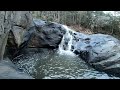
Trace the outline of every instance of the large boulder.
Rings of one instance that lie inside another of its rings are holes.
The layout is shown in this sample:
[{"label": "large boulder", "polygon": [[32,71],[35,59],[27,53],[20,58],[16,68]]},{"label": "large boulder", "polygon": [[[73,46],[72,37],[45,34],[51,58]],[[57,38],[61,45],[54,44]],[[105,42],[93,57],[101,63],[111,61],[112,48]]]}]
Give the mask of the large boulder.
[{"label": "large boulder", "polygon": [[98,61],[100,62],[90,63],[93,67],[97,69],[97,70],[104,71],[107,73],[112,74],[116,76],[119,76],[120,78],[120,53],[116,53],[115,55],[108,58],[104,60]]},{"label": "large boulder", "polygon": [[[24,12],[18,12],[17,15],[20,15],[18,19],[15,14],[15,18],[17,18],[13,20],[14,22],[12,29],[9,34],[8,37],[8,42],[7,46],[11,48],[8,48],[9,53],[13,55],[12,56],[13,58],[17,56],[21,51],[23,49],[27,47],[28,48],[57,48],[59,45],[62,39],[62,38],[66,31],[64,27],[63,26],[63,25],[53,22],[44,21],[39,19],[34,19],[32,20],[30,15],[26,16],[26,13]],[[27,20],[28,19],[30,20]],[[24,23],[26,24],[23,24]]]},{"label": "large boulder", "polygon": [[21,49],[25,46],[26,46],[27,43],[29,39],[31,34],[34,30],[34,25],[35,25],[33,21],[32,17],[29,11],[13,11],[11,14],[11,23],[10,21],[11,29],[9,31],[8,35],[8,39],[6,38],[7,39],[7,43],[6,52],[10,53],[12,56],[12,57],[16,56],[16,55],[19,51]]},{"label": "large boulder", "polygon": [[[11,46],[16,47],[18,48],[21,44],[25,42],[26,33],[29,33],[27,32],[32,26],[33,28],[34,24],[32,18],[32,17],[29,11],[0,11],[0,42],[1,40],[0,45],[0,60],[4,59],[3,58],[7,42],[8,41],[10,45],[7,45],[7,46]],[[11,32],[13,34],[10,34],[10,30]]]},{"label": "large boulder", "polygon": [[23,43],[27,40],[25,40],[26,33],[28,33],[31,28],[35,26],[34,25],[33,19],[29,11],[14,11],[13,14],[13,20],[12,18],[13,21],[12,30],[15,40],[16,43],[18,47]]},{"label": "large boulder", "polygon": [[36,28],[36,31],[32,33],[31,37],[28,43],[28,47],[41,48],[39,47],[46,48],[54,48],[58,47],[59,43],[61,42],[62,38],[66,31],[62,26],[61,24],[56,23],[52,22],[48,22],[40,20],[34,20]]},{"label": "large boulder", "polygon": [[[84,34],[79,33],[79,34],[75,36],[74,35],[75,39],[73,37],[73,44],[74,50],[76,54],[79,53],[85,52],[87,53],[88,51],[89,59],[86,61],[91,62],[96,62],[107,58],[114,55],[118,52],[119,52],[119,50],[120,46],[119,48],[120,41],[113,37],[109,35],[99,34],[86,35]],[[76,39],[77,37],[77,41]],[[84,57],[86,57],[85,55]]]},{"label": "large boulder", "polygon": [[119,70],[120,66],[120,41],[117,39],[109,35],[100,34],[96,34],[88,35],[80,33],[76,33],[75,35],[74,33],[73,46],[71,46],[75,49],[73,50],[75,54],[76,54],[81,58],[91,65],[95,68],[101,71],[106,71],[104,72],[111,73],[117,75],[119,74],[120,76],[120,68]]},{"label": "large boulder", "polygon": [[92,49],[90,54],[91,60],[88,62],[96,62],[107,59],[107,58],[115,56],[116,54],[120,52],[120,41],[117,39],[109,35],[98,34],[94,34],[90,36],[91,38],[90,46],[92,46]]}]

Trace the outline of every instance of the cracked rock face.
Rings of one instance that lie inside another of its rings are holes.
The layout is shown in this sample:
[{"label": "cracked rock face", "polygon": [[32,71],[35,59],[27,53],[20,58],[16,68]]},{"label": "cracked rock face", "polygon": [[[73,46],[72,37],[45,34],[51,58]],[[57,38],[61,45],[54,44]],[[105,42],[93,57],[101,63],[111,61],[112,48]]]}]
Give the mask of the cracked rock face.
[{"label": "cracked rock face", "polygon": [[[31,31],[34,31],[34,23],[31,15],[29,11],[11,11],[7,12],[10,14],[10,22],[8,25],[9,27],[9,24],[11,28],[8,31],[9,34],[8,35],[7,34],[8,38],[6,38],[8,52],[12,54],[14,56],[19,49],[23,48],[23,44],[25,46],[27,42],[28,41],[31,34]],[[2,51],[4,51],[3,49]]]},{"label": "cracked rock face", "polygon": [[18,45],[18,47],[24,42],[24,38],[26,37],[24,37],[27,32],[30,28],[34,26],[34,25],[31,14],[29,13],[31,12],[25,11],[17,11],[13,12],[13,24],[12,31],[14,35],[16,44]]}]

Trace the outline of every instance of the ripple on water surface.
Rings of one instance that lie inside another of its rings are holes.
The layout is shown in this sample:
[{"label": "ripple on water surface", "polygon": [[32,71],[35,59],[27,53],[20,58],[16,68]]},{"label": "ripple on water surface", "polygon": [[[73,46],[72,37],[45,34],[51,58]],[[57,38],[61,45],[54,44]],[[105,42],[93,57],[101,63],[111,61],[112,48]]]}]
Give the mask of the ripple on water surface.
[{"label": "ripple on water surface", "polygon": [[21,57],[15,58],[20,60],[19,61],[15,63],[19,68],[25,72],[26,72],[32,76],[37,79],[117,79],[117,77],[108,76],[106,73],[100,72],[97,71],[87,65],[86,64],[86,63],[76,56],[62,55],[64,54],[60,55],[58,53],[47,52],[43,53],[31,53],[23,55]]}]

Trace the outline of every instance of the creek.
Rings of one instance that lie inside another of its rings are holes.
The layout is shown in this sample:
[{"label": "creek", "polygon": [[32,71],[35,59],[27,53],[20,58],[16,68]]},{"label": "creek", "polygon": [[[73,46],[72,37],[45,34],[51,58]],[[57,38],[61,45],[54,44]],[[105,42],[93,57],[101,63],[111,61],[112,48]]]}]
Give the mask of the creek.
[{"label": "creek", "polygon": [[[111,76],[103,72],[100,72],[96,70],[90,66],[86,64],[86,62],[72,52],[74,52],[74,50],[72,50],[72,44],[73,40],[72,36],[70,32],[72,31],[65,29],[68,30],[65,35],[64,35],[60,44],[59,45],[58,49],[52,50],[45,48],[26,48],[26,52],[28,53],[22,53],[13,60],[18,62],[14,62],[17,67],[22,71],[26,72],[27,73],[33,77],[37,79],[117,79],[117,77]],[[63,26],[66,28],[68,27]]]}]

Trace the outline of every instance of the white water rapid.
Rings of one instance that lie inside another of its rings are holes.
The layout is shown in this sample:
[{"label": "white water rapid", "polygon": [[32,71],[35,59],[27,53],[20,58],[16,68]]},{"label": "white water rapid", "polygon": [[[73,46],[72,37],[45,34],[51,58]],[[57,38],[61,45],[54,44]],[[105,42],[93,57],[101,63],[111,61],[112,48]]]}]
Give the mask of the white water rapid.
[{"label": "white water rapid", "polygon": [[73,34],[73,31],[65,25],[62,26],[65,28],[66,32],[62,39],[61,43],[59,45],[58,53],[63,55],[67,55],[74,56],[76,55],[71,51],[72,47],[73,38],[71,34],[72,32]]}]

